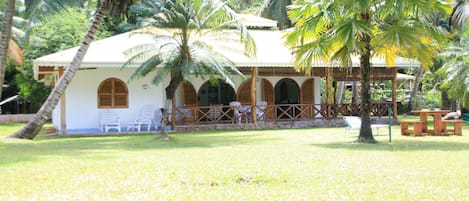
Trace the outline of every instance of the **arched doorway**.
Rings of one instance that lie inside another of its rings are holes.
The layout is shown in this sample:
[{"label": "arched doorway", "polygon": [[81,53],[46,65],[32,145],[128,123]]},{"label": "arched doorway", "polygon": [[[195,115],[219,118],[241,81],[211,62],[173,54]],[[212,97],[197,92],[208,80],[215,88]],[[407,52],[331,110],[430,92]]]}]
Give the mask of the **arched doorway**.
[{"label": "arched doorway", "polygon": [[236,95],[234,90],[232,86],[228,84],[221,80],[218,80],[218,84],[213,85],[208,81],[206,82],[200,87],[198,95],[198,104],[199,106],[222,105],[229,105],[230,102],[235,100],[236,99]]},{"label": "arched doorway", "polygon": [[299,104],[300,94],[300,90],[298,85],[294,80],[287,78],[283,78],[285,79],[282,79],[276,84],[275,89],[275,104]]},{"label": "arched doorway", "polygon": [[288,78],[284,78],[279,81],[275,86],[275,104],[280,104],[279,108],[277,108],[277,118],[296,118],[297,115],[299,111],[295,111],[297,110],[289,106],[284,104],[299,104],[300,94],[300,90],[298,84],[293,80]]}]

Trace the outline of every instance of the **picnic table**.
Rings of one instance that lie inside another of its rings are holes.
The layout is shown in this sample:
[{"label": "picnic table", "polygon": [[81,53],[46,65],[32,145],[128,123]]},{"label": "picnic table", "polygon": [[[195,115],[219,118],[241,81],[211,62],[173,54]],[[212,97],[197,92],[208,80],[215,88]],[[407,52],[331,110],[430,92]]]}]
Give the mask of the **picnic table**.
[{"label": "picnic table", "polygon": [[[444,130],[445,127],[443,122],[442,121],[442,116],[450,112],[449,110],[441,110],[435,109],[437,110],[430,110],[424,109],[422,110],[412,110],[411,113],[418,114],[422,123],[422,134],[435,135],[441,135]],[[433,129],[429,129],[428,126],[428,116],[433,116]]]}]

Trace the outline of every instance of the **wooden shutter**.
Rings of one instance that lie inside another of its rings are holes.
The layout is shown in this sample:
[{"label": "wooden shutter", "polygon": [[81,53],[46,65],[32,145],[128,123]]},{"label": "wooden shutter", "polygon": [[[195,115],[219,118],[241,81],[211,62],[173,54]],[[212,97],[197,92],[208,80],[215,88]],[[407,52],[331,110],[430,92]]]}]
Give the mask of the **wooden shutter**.
[{"label": "wooden shutter", "polygon": [[314,111],[311,106],[312,104],[314,108],[315,100],[314,79],[312,78],[307,80],[302,84],[301,89],[301,104],[308,104],[302,106],[302,110],[304,111],[303,116],[303,118],[313,118]]},{"label": "wooden shutter", "polygon": [[314,104],[315,95],[314,86],[314,79],[312,78],[307,80],[302,84],[301,89],[301,104]]},{"label": "wooden shutter", "polygon": [[99,85],[98,90],[98,107],[101,108],[124,108],[128,107],[128,90],[126,85],[123,81],[116,78],[110,78],[105,80]]},{"label": "wooden shutter", "polygon": [[190,82],[184,82],[183,85],[183,89],[184,105],[187,106],[197,106],[198,104],[197,98],[197,94],[194,87],[193,86]]},{"label": "wooden shutter", "polygon": [[251,86],[250,88],[251,83],[251,79],[249,79],[241,84],[238,90],[238,96],[237,98],[239,102],[244,105],[250,105],[251,103]]}]

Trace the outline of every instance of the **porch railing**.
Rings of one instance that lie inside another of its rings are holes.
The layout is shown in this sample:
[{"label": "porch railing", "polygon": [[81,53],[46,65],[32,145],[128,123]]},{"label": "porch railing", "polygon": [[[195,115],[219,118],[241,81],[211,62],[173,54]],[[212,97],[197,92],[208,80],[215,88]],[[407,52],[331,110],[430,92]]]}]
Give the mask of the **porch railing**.
[{"label": "porch railing", "polygon": [[[310,120],[319,118],[328,119],[332,119],[344,116],[360,116],[360,104],[277,104],[279,105],[253,106],[249,105],[233,106],[216,105],[210,106],[184,107],[177,107],[173,113],[173,119],[177,125],[190,124],[205,124],[228,123],[253,123],[253,110],[256,114],[256,121],[274,121],[297,120]],[[371,114],[369,115],[379,117],[386,116],[388,112],[388,108],[392,107],[392,103],[371,103]]]}]

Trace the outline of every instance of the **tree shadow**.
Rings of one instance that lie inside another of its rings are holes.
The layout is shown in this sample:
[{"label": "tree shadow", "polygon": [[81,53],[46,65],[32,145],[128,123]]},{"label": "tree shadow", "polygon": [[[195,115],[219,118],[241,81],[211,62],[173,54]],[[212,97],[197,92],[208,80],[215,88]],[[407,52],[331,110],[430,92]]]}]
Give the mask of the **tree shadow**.
[{"label": "tree shadow", "polygon": [[424,141],[418,140],[396,139],[389,143],[386,141],[378,141],[378,143],[371,144],[361,143],[355,143],[354,141],[344,142],[320,143],[315,143],[310,145],[324,148],[333,149],[346,149],[364,151],[385,151],[394,152],[399,151],[404,152],[427,151],[458,151],[469,150],[469,143],[465,142],[443,141],[436,141],[428,140]]},{"label": "tree shadow", "polygon": [[227,146],[235,146],[261,143],[271,141],[276,141],[276,139],[259,134],[252,134],[223,132],[222,136],[215,132],[206,132],[202,133],[174,134],[170,136],[174,139],[170,141],[162,141],[155,139],[156,135],[152,134],[108,136],[90,136],[86,137],[70,136],[65,137],[59,136],[42,136],[33,141],[25,140],[0,140],[0,165],[21,162],[38,160],[43,156],[84,157],[100,160],[109,157],[108,152],[117,151],[134,151],[136,152],[148,150],[166,150],[216,147]]}]

